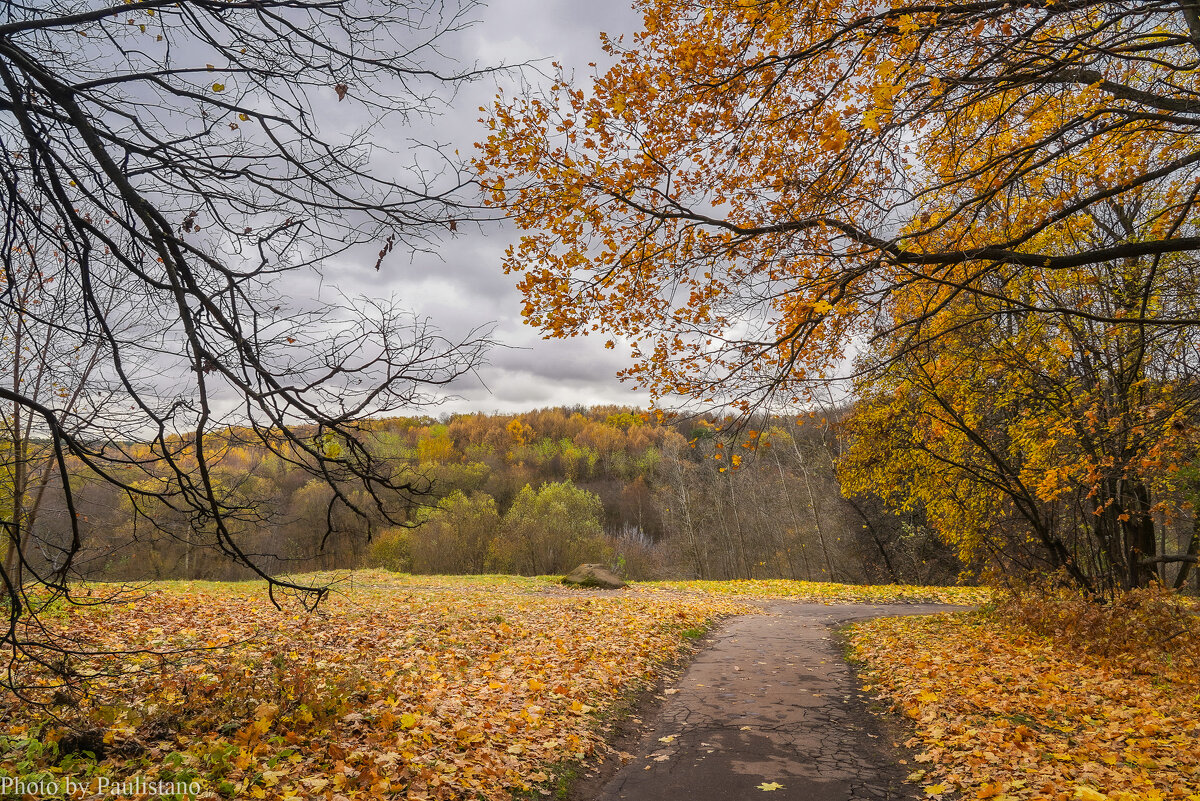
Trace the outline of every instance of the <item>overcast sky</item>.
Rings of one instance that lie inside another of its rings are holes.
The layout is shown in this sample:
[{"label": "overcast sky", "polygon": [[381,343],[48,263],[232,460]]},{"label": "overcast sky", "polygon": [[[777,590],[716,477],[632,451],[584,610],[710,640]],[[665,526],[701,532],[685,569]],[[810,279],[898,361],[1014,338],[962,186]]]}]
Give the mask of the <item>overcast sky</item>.
[{"label": "overcast sky", "polygon": [[[460,225],[458,235],[441,243],[439,256],[391,257],[377,274],[372,259],[350,265],[335,281],[326,275],[326,291],[394,296],[405,306],[429,318],[451,338],[482,326],[495,325],[494,337],[504,345],[491,351],[488,364],[475,379],[455,388],[458,396],[432,411],[520,411],[549,406],[608,404],[647,405],[648,398],[616,380],[615,373],[627,365],[627,352],[603,349],[604,337],[546,340],[520,320],[521,298],[515,287],[517,276],[505,276],[500,266],[504,249],[517,237],[513,225],[495,224],[480,232]],[[481,21],[458,40],[465,58],[487,64],[556,60],[582,77],[590,73],[589,62],[603,60],[598,34],[627,35],[637,30],[640,19],[625,2],[591,3],[584,0],[497,0],[480,11]],[[470,86],[455,99],[453,110],[436,121],[436,136],[467,155],[484,135],[477,107],[489,104],[497,91],[494,78]],[[395,131],[398,140],[407,133]]]}]

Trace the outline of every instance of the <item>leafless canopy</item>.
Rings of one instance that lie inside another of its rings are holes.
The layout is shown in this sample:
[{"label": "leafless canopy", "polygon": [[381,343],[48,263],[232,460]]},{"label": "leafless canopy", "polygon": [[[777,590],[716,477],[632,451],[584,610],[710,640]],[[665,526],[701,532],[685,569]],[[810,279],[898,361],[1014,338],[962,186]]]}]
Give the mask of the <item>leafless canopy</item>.
[{"label": "leafless canopy", "polygon": [[[2,295],[6,327],[2,348],[11,373],[0,380],[13,507],[4,509],[7,645],[39,661],[55,658],[54,648],[28,632],[46,595],[70,597],[69,579],[81,542],[71,474],[82,471],[120,485],[135,503],[155,498],[211,532],[214,545],[283,589],[312,591],[266,575],[224,522],[253,509],[231,506],[209,475],[218,430],[230,425],[339,487],[354,481],[384,514],[388,498],[422,492],[371,458],[355,419],[428,401],[428,392],[478,365],[487,341],[480,333],[455,342],[386,302],[350,300],[322,309],[290,303],[277,278],[304,270],[328,276],[355,258],[386,271],[389,253],[424,249],[472,211],[464,202],[465,173],[432,146],[388,154],[388,136],[427,119],[464,83],[487,71],[453,64],[440,47],[470,23],[472,1],[286,0],[163,2],[156,0],[40,0],[0,5],[0,201],[4,222]],[[28,558],[29,492],[39,474],[34,450],[61,491],[74,529],[47,571]],[[362,503],[338,489],[334,502],[358,510]]]}]

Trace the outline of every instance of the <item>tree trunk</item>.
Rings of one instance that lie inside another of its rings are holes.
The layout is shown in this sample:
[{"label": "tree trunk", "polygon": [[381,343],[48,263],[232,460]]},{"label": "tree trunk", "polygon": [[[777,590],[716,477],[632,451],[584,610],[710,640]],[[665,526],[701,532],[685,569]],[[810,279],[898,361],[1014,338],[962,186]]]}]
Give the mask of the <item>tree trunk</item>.
[{"label": "tree trunk", "polygon": [[[1187,549],[1186,556],[1194,558],[1200,555],[1200,508],[1194,512],[1193,527],[1192,535]],[[1184,587],[1194,567],[1195,561],[1182,561],[1177,575],[1173,584],[1174,589],[1179,590]]]},{"label": "tree trunk", "polygon": [[1148,487],[1143,482],[1123,482],[1122,505],[1126,519],[1121,521],[1124,535],[1127,576],[1126,589],[1145,586],[1159,576],[1153,565],[1142,564],[1143,558],[1154,558],[1157,554],[1157,544],[1154,522],[1150,514],[1151,501]]}]

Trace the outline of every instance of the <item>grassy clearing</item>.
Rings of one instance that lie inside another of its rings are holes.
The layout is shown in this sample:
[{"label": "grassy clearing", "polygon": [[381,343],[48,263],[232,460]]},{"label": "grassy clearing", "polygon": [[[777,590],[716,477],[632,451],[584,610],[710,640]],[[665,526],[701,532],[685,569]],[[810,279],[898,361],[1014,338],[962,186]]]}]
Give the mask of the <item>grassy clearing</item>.
[{"label": "grassy clearing", "polygon": [[640,588],[678,590],[719,596],[754,597],[828,603],[940,603],[966,605],[977,605],[989,601],[992,593],[988,588],[955,586],[941,587],[902,585],[850,585],[837,583],[765,579],[759,580],[705,581],[664,581],[638,583]]},{"label": "grassy clearing", "polygon": [[[1058,603],[1052,615],[1043,603],[1024,608],[929,617],[879,619],[854,626],[851,632],[853,655],[867,664],[866,685],[915,723],[916,735],[909,744],[920,749],[910,779],[921,784],[928,798],[1070,801],[1161,801],[1166,798],[1200,801],[1200,653],[1193,622],[1175,612],[1166,615],[1193,627],[1183,638],[1172,637],[1159,626],[1139,626],[1137,617],[1097,612],[1095,604]],[[1080,630],[1081,621],[1092,621],[1093,630]],[[1130,634],[1143,631],[1144,641]],[[1134,616],[1145,610],[1127,609]]]},{"label": "grassy clearing", "polygon": [[90,680],[86,694],[60,686],[54,675],[26,668],[19,674],[35,687],[33,696],[53,703],[45,709],[8,696],[0,708],[0,776],[98,787],[100,781],[199,782],[206,798],[510,798],[514,792],[558,785],[553,768],[585,761],[601,742],[598,724],[631,684],[653,680],[661,666],[687,646],[687,634],[723,615],[751,611],[735,602],[637,593],[570,593],[535,579],[507,577],[406,577],[373,571],[313,578],[336,578],[338,591],[318,614],[271,608],[260,585],[169,582],[143,587],[137,603],[97,607],[63,616],[58,633],[99,647],[177,650],[171,657],[146,653],[74,662],[70,669]]}]

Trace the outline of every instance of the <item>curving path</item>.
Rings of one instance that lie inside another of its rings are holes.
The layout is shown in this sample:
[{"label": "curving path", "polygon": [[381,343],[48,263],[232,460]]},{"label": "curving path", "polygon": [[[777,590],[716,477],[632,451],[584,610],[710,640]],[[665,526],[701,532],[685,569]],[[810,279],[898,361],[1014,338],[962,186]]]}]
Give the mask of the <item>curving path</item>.
[{"label": "curving path", "polygon": [[768,605],[769,614],[732,618],[716,630],[708,647],[696,656],[641,743],[635,758],[622,767],[601,790],[598,801],[827,801],[915,799],[903,778],[912,768],[901,765],[893,739],[869,711],[830,629],[833,625],[880,616],[957,611],[962,607],[935,605],[832,605],[782,602]]}]

